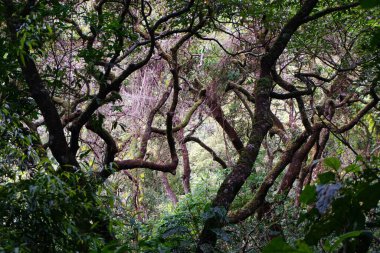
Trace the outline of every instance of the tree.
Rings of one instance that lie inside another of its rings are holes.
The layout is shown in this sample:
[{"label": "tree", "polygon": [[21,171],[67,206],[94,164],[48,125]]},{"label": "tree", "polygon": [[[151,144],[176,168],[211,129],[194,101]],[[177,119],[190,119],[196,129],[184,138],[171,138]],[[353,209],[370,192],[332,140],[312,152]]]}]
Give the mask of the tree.
[{"label": "tree", "polygon": [[[243,94],[247,94],[249,100],[255,103],[255,109],[252,116],[252,125],[246,146],[242,148],[242,142],[235,141],[239,159],[232,171],[223,182],[213,202],[213,207],[222,207],[228,210],[240,189],[252,172],[253,166],[256,160],[264,138],[275,123],[279,122],[276,116],[272,116],[270,111],[271,99],[295,99],[299,107],[299,112],[304,129],[304,133],[293,137],[277,164],[271,169],[251,200],[246,203],[241,209],[229,211],[229,222],[235,223],[240,222],[255,213],[263,206],[268,191],[285,167],[290,164],[279,190],[281,194],[287,194],[301,171],[303,162],[312,148],[320,138],[319,149],[313,160],[320,159],[324,147],[330,131],[339,134],[349,130],[358,123],[361,118],[378,103],[379,99],[375,91],[376,81],[372,84],[369,93],[373,98],[347,125],[340,127],[333,127],[327,122],[331,122],[337,105],[331,96],[342,95],[343,91],[339,92],[335,89],[345,89],[340,79],[345,79],[339,73],[356,69],[357,63],[351,58],[355,62],[347,62],[343,54],[339,65],[326,60],[327,64],[331,63],[335,73],[331,78],[324,78],[317,74],[309,73],[303,73],[303,67],[301,63],[295,76],[306,85],[305,90],[298,90],[292,83],[285,80],[277,72],[277,63],[280,67],[281,72],[286,73],[286,69],[291,67],[291,61],[282,68],[280,58],[299,28],[305,26],[309,23],[323,18],[327,15],[357,7],[358,3],[349,4],[335,7],[323,7],[323,3],[318,5],[319,11],[315,11],[318,1],[303,1],[298,9],[277,31],[271,29],[264,23],[262,33],[264,37],[262,45],[265,53],[255,62],[260,64],[255,80],[257,80],[252,95],[241,87],[235,84],[236,90],[241,90]],[[318,79],[324,83],[334,81],[328,89],[323,91],[327,97],[321,107],[314,114],[320,119],[310,118],[305,107],[304,98],[308,95],[314,96],[318,94],[316,89],[324,85],[316,85],[310,77]],[[212,231],[223,226],[224,220],[219,217],[213,217],[207,220],[198,245],[198,252],[202,252],[202,248],[207,249],[209,245],[214,246],[218,235]],[[273,91],[275,84],[288,92],[283,94]],[[236,135],[230,130],[225,130],[231,140],[236,140]],[[324,61],[323,51],[321,55],[313,53],[312,58],[316,57]],[[310,168],[306,167],[302,176],[304,178],[308,172],[311,176]],[[280,122],[277,126],[277,132],[284,129]],[[301,59],[298,55],[303,53],[295,52],[295,59]],[[336,54],[327,51],[326,55]],[[347,65],[352,67],[342,67]]]},{"label": "tree", "polygon": [[[285,201],[293,198],[297,206],[302,189],[324,171],[320,162],[327,155],[340,155],[330,145],[344,149],[341,153],[347,161],[361,153],[368,159],[379,153],[376,128],[379,124],[376,120],[378,101],[378,77],[379,49],[376,43],[378,8],[363,10],[358,2],[346,1],[332,4],[328,1],[307,0],[303,1],[135,1],[24,1],[0,1],[0,36],[3,40],[0,55],[4,60],[0,70],[1,102],[18,122],[15,126],[6,123],[5,132],[13,133],[15,128],[33,136],[32,140],[7,147],[16,151],[11,168],[17,176],[21,167],[30,173],[26,176],[34,183],[36,173],[52,173],[71,187],[77,187],[94,197],[88,201],[96,207],[98,188],[127,177],[133,189],[133,207],[141,222],[149,220],[146,204],[141,200],[146,187],[155,187],[157,178],[174,205],[182,200],[177,195],[192,194],[191,177],[203,173],[192,169],[191,155],[196,143],[223,169],[223,178],[210,206],[206,207],[204,226],[197,243],[197,252],[206,252],[216,246],[225,226],[242,223],[252,217],[273,216],[273,207],[284,203],[273,200],[272,195]],[[112,218],[96,214],[87,221],[101,224],[95,232],[108,241],[115,239],[109,229]],[[211,135],[205,129],[211,126],[227,137],[218,139],[226,154],[221,153],[218,145],[210,145],[203,137]],[[173,181],[179,167],[183,167],[181,188]],[[27,146],[33,147],[35,156],[24,159],[22,154]],[[261,173],[265,176],[254,187],[248,184]],[[3,146],[20,138],[9,133]],[[147,171],[160,172],[151,176],[149,183],[143,182]],[[364,131],[368,140],[364,146],[357,131]],[[78,180],[72,180],[71,175],[80,175]],[[12,177],[5,173],[6,183]]]}]

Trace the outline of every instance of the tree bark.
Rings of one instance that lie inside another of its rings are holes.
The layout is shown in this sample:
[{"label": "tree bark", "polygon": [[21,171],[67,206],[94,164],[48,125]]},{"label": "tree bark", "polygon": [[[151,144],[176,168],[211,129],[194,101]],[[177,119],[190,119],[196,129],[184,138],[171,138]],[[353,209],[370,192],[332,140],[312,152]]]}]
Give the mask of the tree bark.
[{"label": "tree bark", "polygon": [[301,171],[303,161],[305,160],[312,147],[313,147],[316,141],[317,141],[320,134],[320,129],[319,129],[313,133],[309,139],[293,156],[292,161],[280,185],[278,193],[287,195],[293,184],[296,179],[300,173]]},{"label": "tree bark", "polygon": [[178,133],[179,140],[181,149],[182,157],[183,168],[182,183],[185,194],[187,194],[191,192],[190,184],[191,170],[189,157],[189,153],[187,147],[187,145],[184,138],[184,131],[182,128]]},{"label": "tree bark", "polygon": [[[263,139],[273,125],[273,121],[271,117],[270,104],[270,96],[273,86],[273,80],[271,76],[271,72],[277,60],[286,47],[292,36],[299,26],[303,24],[303,19],[309,15],[317,3],[317,0],[309,0],[304,2],[301,8],[286,24],[281,31],[278,37],[272,46],[261,60],[260,65],[260,77],[256,84],[254,91],[255,104],[254,119],[248,143],[239,153],[239,159],[232,171],[225,179],[219,189],[215,198],[212,203],[212,208],[223,208],[228,211],[232,203],[245,181],[252,172],[252,168],[259,152]],[[203,252],[202,248],[207,247],[214,247],[217,240],[217,236],[212,229],[217,229],[222,227],[224,222],[221,217],[213,217],[206,220],[204,227],[200,235],[197,247],[196,252]]]},{"label": "tree bark", "polygon": [[168,180],[167,175],[166,173],[161,173],[161,179],[166,193],[169,198],[173,204],[174,205],[176,205],[178,203],[178,199],[176,195],[173,191],[170,185]]},{"label": "tree bark", "polygon": [[228,137],[236,150],[239,152],[243,150],[244,146],[240,138],[235,130],[225,117],[222,109],[218,101],[216,91],[216,84],[214,81],[208,88],[206,92],[206,104],[210,110],[210,112],[212,116],[221,127]]},{"label": "tree bark", "polygon": [[[24,50],[24,56],[19,56],[18,61],[22,71],[22,73],[28,86],[30,94],[36,103],[44,118],[44,121],[49,133],[49,140],[48,145],[54,157],[60,165],[62,170],[75,171],[80,167],[74,155],[71,153],[67,143],[60,117],[48,91],[45,86],[34,61],[29,54],[29,50],[25,45],[22,50]],[[14,7],[12,1],[5,1],[4,4],[6,11],[6,21],[10,36],[12,40],[15,44],[21,44],[17,37],[17,27],[21,21],[17,19]]]}]

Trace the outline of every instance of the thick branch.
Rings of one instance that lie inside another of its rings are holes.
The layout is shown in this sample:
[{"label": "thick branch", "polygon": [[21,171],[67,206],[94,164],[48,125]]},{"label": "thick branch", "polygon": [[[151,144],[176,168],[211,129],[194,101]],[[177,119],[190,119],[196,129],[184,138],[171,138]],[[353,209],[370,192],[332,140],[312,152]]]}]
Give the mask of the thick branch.
[{"label": "thick branch", "polygon": [[[79,167],[74,155],[71,153],[67,144],[60,118],[58,113],[48,91],[45,87],[34,61],[29,54],[28,48],[24,47],[23,49],[25,54],[21,57],[21,53],[18,61],[32,97],[34,99],[44,118],[44,121],[49,133],[49,147],[54,157],[63,168],[72,171],[74,167]],[[7,10],[6,22],[11,35],[12,41],[16,44],[21,44],[17,37],[17,26],[20,21],[15,19],[14,10],[11,1],[6,1],[4,4]]]},{"label": "thick branch", "polygon": [[379,99],[377,96],[368,104],[360,111],[358,113],[349,123],[337,129],[333,130],[336,133],[343,133],[351,129],[359,122],[361,118],[367,114],[370,110],[376,106],[379,101]]},{"label": "thick branch", "polygon": [[[142,159],[146,156],[148,142],[151,136],[152,130],[152,124],[155,116],[158,112],[160,109],[165,103],[169,97],[172,89],[172,84],[171,84],[168,89],[168,90],[163,93],[161,98],[156,106],[150,111],[146,125],[144,133],[142,137],[142,138],[140,146],[140,151],[139,158]],[[162,133],[165,134],[165,133],[166,132]]]},{"label": "thick branch", "polygon": [[[280,160],[270,172],[269,172],[260,186],[252,200],[251,200],[240,209],[229,212],[228,216],[231,223],[236,223],[240,222],[244,220],[255,213],[258,208],[264,203],[266,196],[270,188],[281,173],[291,161],[294,154],[303,144],[307,139],[309,137],[309,133],[306,131],[304,131],[286,150],[283,154]],[[316,128],[321,126],[315,126]]]},{"label": "thick branch", "polygon": [[[182,129],[186,127],[190,121],[192,116],[198,108],[203,102],[205,98],[204,96],[200,96],[202,97],[197,101],[194,104],[186,115],[182,122],[174,127],[173,128],[172,132],[177,132]],[[151,129],[152,132],[160,134],[165,134],[166,132],[166,130],[153,127]]]},{"label": "thick branch", "polygon": [[190,193],[191,191],[190,183],[191,171],[189,156],[189,152],[187,147],[187,143],[185,142],[184,135],[184,131],[183,129],[179,131],[178,136],[178,137],[180,144],[182,156],[183,172],[182,179],[182,183],[185,194]]},{"label": "thick branch", "polygon": [[[261,59],[260,66],[261,68],[260,77],[256,84],[254,92],[255,96],[255,102],[254,123],[252,127],[248,145],[240,152],[240,156],[237,164],[223,182],[220,187],[215,198],[212,203],[212,207],[219,207],[224,208],[228,211],[232,202],[251,173],[263,140],[273,124],[270,114],[270,93],[272,89],[273,81],[270,72],[274,67],[277,60],[283,52],[294,33],[303,22],[301,21],[309,15],[317,3],[317,0],[306,0],[299,11],[286,23],[272,47],[268,51],[266,55]],[[209,219],[205,223],[204,228],[200,235],[196,252],[202,252],[202,246],[206,245],[214,247],[218,238],[212,229],[223,227],[223,221],[214,217]],[[269,188],[264,187],[262,191],[263,198],[259,197],[261,202],[265,197],[266,193]],[[243,211],[243,213],[250,215],[250,209],[248,206],[248,212]]]},{"label": "thick branch", "polygon": [[219,103],[218,102],[215,92],[215,87],[216,83],[212,83],[208,89],[207,88],[206,97],[206,105],[209,107],[211,114],[216,121],[222,128],[229,138],[236,150],[239,152],[244,149],[244,145],[241,140],[236,131],[232,126],[227,120],[224,115],[223,111]]},{"label": "thick branch", "polygon": [[173,204],[174,205],[176,205],[178,203],[178,199],[171,187],[167,177],[166,173],[162,173],[161,175],[161,179],[165,190],[167,195]]},{"label": "thick branch", "polygon": [[270,93],[271,98],[279,99],[283,100],[292,98],[296,98],[300,97],[304,95],[311,95],[312,93],[312,91],[310,90],[305,90],[301,91],[297,90],[295,91],[283,94],[279,93],[273,92]]},{"label": "thick branch", "polygon": [[[270,131],[271,132],[276,134],[280,136],[281,140],[285,142],[285,144],[287,140],[287,136],[285,130],[285,129],[282,123],[278,118],[276,115],[271,112],[270,111],[270,115],[273,122],[273,126]],[[237,91],[245,95],[248,101],[254,104],[255,102],[255,98],[250,94],[251,93],[242,87],[242,86],[234,84],[235,83],[229,83],[228,86],[236,92]]]},{"label": "thick branch", "polygon": [[[144,8],[145,3],[142,4],[142,13],[150,38],[148,51],[145,56],[142,60],[136,63],[131,63],[122,71],[120,75],[113,80],[109,85],[105,83],[100,82],[100,88],[98,94],[91,101],[80,117],[74,121],[70,130],[71,131],[70,148],[72,153],[75,155],[79,147],[79,143],[78,142],[81,129],[90,119],[94,112],[102,105],[104,100],[110,92],[114,91],[118,92],[123,81],[132,74],[132,73],[141,68],[148,63],[154,52],[156,41],[155,32],[159,27],[163,23],[175,18],[187,12],[191,9],[194,4],[194,0],[190,0],[182,9],[172,12],[156,21],[154,25],[150,28],[147,18],[144,13],[145,6]],[[100,10],[102,8],[96,7]]]},{"label": "thick branch", "polygon": [[127,170],[139,168],[144,168],[156,171],[167,172],[174,174],[178,164],[178,160],[177,162],[173,161],[171,163],[165,164],[160,164],[152,162],[136,159],[134,160],[129,160],[115,161],[116,167],[116,171]]},{"label": "thick branch", "polygon": [[317,131],[313,133],[307,142],[294,154],[290,165],[281,183],[278,193],[287,195],[287,194],[291,188],[294,182],[298,176],[301,170],[303,161],[304,161],[311,149],[317,141],[320,134],[320,129],[317,130]]},{"label": "thick branch", "polygon": [[100,174],[101,178],[105,180],[106,179],[113,173],[108,170],[107,170],[106,166],[113,162],[116,154],[118,151],[117,145],[115,141],[109,132],[101,126],[98,125],[94,122],[90,121],[86,124],[86,128],[97,134],[106,144],[106,151],[104,157],[103,164],[105,167],[101,173]]},{"label": "thick branch", "polygon": [[277,60],[282,53],[286,47],[292,36],[300,26],[306,22],[305,20],[309,15],[316,5],[318,1],[316,0],[306,0],[301,8],[285,25],[282,29],[279,35],[273,45],[262,59],[261,63],[262,68],[269,70],[274,66]]}]

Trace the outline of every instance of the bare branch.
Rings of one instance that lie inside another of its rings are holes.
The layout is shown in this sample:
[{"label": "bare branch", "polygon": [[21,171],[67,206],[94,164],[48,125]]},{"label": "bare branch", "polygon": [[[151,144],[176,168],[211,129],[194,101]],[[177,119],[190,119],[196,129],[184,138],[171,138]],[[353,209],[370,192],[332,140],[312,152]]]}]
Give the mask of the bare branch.
[{"label": "bare branch", "polygon": [[187,142],[192,141],[198,143],[198,144],[212,155],[214,161],[218,162],[222,167],[222,168],[226,168],[228,167],[226,163],[217,155],[215,151],[214,151],[198,138],[197,137],[187,136],[184,141],[185,142]]}]

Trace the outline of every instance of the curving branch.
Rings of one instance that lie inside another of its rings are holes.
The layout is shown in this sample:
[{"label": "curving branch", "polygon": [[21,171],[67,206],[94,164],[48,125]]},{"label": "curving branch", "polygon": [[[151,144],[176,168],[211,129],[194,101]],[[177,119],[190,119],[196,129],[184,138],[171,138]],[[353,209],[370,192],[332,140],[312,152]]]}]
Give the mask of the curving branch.
[{"label": "curving branch", "polygon": [[312,91],[310,90],[306,90],[298,91],[300,90],[297,90],[287,93],[284,94],[273,92],[270,93],[270,97],[273,98],[282,100],[294,98],[298,98],[305,95],[311,95],[312,93]]},{"label": "curving branch", "polygon": [[191,173],[190,161],[189,156],[189,152],[187,147],[187,143],[185,141],[184,135],[184,131],[183,129],[179,131],[177,138],[179,140],[182,156],[183,172],[182,179],[182,183],[185,194],[190,193],[191,191],[190,181]]},{"label": "curving branch", "polygon": [[[174,127],[173,127],[172,131],[175,132],[177,132],[186,127],[190,121],[192,116],[202,103],[203,103],[205,99],[205,96],[202,92],[199,100],[195,102],[186,115],[182,122]],[[153,127],[151,129],[152,132],[160,134],[165,134],[166,130]]]},{"label": "curving branch", "polygon": [[148,124],[146,130],[147,135],[146,136],[142,147],[142,151],[139,159],[118,161],[115,161],[117,168],[116,170],[121,170],[139,168],[145,168],[158,171],[164,172],[168,172],[174,174],[178,165],[179,161],[176,151],[175,142],[173,135],[173,120],[178,102],[179,93],[180,89],[179,80],[179,71],[180,67],[178,63],[178,51],[181,45],[184,43],[192,36],[193,32],[189,32],[179,39],[175,45],[170,49],[171,56],[167,58],[168,63],[171,67],[170,71],[172,75],[173,91],[172,102],[168,112],[166,114],[166,136],[171,158],[171,162],[167,164],[160,164],[143,160],[142,158],[144,153],[146,153],[146,145],[151,129],[149,129],[153,120],[154,116],[166,101],[169,94],[164,94],[156,108],[152,111],[148,120]]},{"label": "curving branch", "polygon": [[126,160],[116,161],[114,162],[116,166],[115,171],[130,170],[130,169],[143,168],[152,170],[157,171],[166,172],[170,173],[174,175],[178,164],[178,160],[167,164],[160,164],[139,159],[132,159],[130,160]]},{"label": "curving branch", "polygon": [[244,106],[248,112],[252,123],[254,122],[254,114],[249,106],[247,102],[239,91],[235,90],[234,91],[235,93]]},{"label": "curving branch", "polygon": [[333,129],[333,132],[338,133],[343,133],[353,128],[361,119],[364,116],[373,108],[377,105],[380,100],[375,91],[374,90],[374,85],[371,89],[371,94],[373,98],[373,100],[369,103],[360,111],[358,113],[349,123],[339,128],[337,128]]},{"label": "curving branch", "polygon": [[312,15],[305,18],[304,19],[303,21],[304,23],[312,21],[327,15],[336,12],[346,10],[359,6],[359,2],[355,2],[350,4],[334,7],[328,8],[324,10],[317,12]]},{"label": "curving branch", "polygon": [[237,52],[231,52],[226,49],[220,41],[214,38],[205,37],[198,33],[196,35],[197,39],[198,38],[205,41],[210,41],[214,42],[227,54],[231,56],[237,56],[243,54],[249,54],[253,55],[252,50],[254,49],[252,48]]},{"label": "curving branch", "polygon": [[[61,166],[61,169],[71,171],[75,171],[79,166],[74,155],[71,153],[66,141],[60,117],[47,89],[46,88],[34,61],[30,54],[29,50],[25,45],[23,49],[25,53],[23,56],[19,56],[18,61],[31,95],[41,112],[44,118],[44,122],[49,132],[49,140],[48,145],[54,157]],[[4,6],[6,9],[6,22],[12,41],[16,44],[21,44],[17,35],[17,28],[21,22],[21,20],[16,19],[15,7],[11,1],[5,1]]]},{"label": "curving branch", "polygon": [[[300,196],[303,186],[310,183],[311,181],[314,168],[318,165],[320,159],[321,159],[326,146],[329,139],[330,131],[326,128],[321,129],[321,130],[318,142],[316,144],[316,150],[315,154],[312,159],[311,163],[307,166],[304,167],[301,172],[299,178],[298,186],[296,190],[297,192],[297,196]],[[307,181],[306,179],[307,175],[308,177]]]},{"label": "curving branch", "polygon": [[[238,161],[236,165],[223,181],[212,203],[212,207],[217,207],[224,208],[228,211],[236,196],[247,179],[253,171],[253,165],[257,158],[262,143],[266,135],[273,125],[271,118],[270,101],[270,93],[273,87],[273,80],[271,76],[271,71],[274,67],[278,59],[287,46],[292,36],[303,23],[303,19],[308,17],[318,2],[317,0],[305,0],[296,14],[291,18],[288,21],[282,29],[276,40],[261,59],[260,64],[260,77],[256,84],[254,92],[255,102],[254,121],[247,146],[240,152]],[[212,231],[216,228],[220,228],[225,224],[219,219],[215,217],[206,220],[204,227],[200,235],[196,251],[198,253],[202,252],[202,247],[209,246],[214,247],[217,240],[217,235]],[[253,208],[257,203],[261,204],[264,199],[271,184],[269,183],[269,187],[264,187],[257,192],[258,201],[253,201]],[[252,213],[250,205],[242,211],[246,218]],[[283,167],[277,170],[282,171]]]},{"label": "curving branch", "polygon": [[[305,131],[291,144],[290,144],[283,154],[280,159],[271,171],[267,175],[256,192],[253,198],[248,202],[241,208],[237,210],[229,211],[228,215],[230,223],[238,223],[244,220],[255,213],[258,209],[264,202],[267,194],[269,190],[273,185],[278,177],[281,173],[292,160],[293,156],[297,150],[301,147],[310,135],[307,131]],[[318,124],[313,127],[313,131],[318,131],[323,125]]]},{"label": "curving branch", "polygon": [[[172,12],[156,21],[153,26],[150,26],[145,13],[145,1],[142,2],[141,10],[144,21],[150,38],[148,51],[143,59],[137,62],[132,62],[108,85],[105,80],[99,80],[100,87],[98,93],[91,101],[81,114],[72,124],[69,130],[71,131],[70,146],[71,153],[76,154],[79,147],[79,136],[82,128],[90,119],[93,114],[103,103],[109,93],[114,92],[119,92],[122,82],[134,72],[147,64],[152,56],[153,55],[156,43],[156,38],[155,33],[161,24],[178,17],[190,10],[194,4],[194,0],[191,0],[180,10]],[[87,44],[91,45],[90,41],[94,40],[96,35],[96,29],[92,28],[93,36]],[[100,12],[105,1],[100,1],[103,3],[98,3],[96,10]],[[194,34],[188,35],[189,37],[193,35]],[[101,15],[101,13],[97,15]]]},{"label": "curving branch", "polygon": [[317,129],[310,137],[308,141],[294,154],[292,160],[286,173],[285,174],[278,191],[279,194],[287,195],[290,190],[291,189],[294,182],[301,172],[302,164],[306,158],[312,148],[319,138],[321,129]]},{"label": "curving branch", "polygon": [[[306,130],[310,132],[312,131],[312,128],[310,122],[306,113],[304,102],[301,96],[295,96],[296,99],[301,117],[301,120]],[[298,91],[296,87],[285,80],[274,70],[271,72],[274,82],[275,82],[281,87],[286,90],[292,93],[298,93],[301,91]],[[312,95],[313,91],[308,87],[308,89],[305,95]]]},{"label": "curving branch", "polygon": [[80,27],[78,23],[73,20],[69,18],[65,18],[64,21],[72,25],[74,29],[81,38],[82,40],[86,41],[90,40],[91,37],[86,34],[85,33]]},{"label": "curving branch", "polygon": [[238,152],[240,152],[244,149],[244,145],[233,126],[231,125],[225,117],[222,109],[219,103],[216,95],[214,90],[215,90],[216,83],[214,82],[207,88],[206,95],[206,104],[210,110],[210,112],[212,116],[215,120],[222,128],[227,135],[234,147]]},{"label": "curving branch", "polygon": [[212,155],[214,161],[218,162],[224,169],[228,167],[226,163],[219,157],[213,149],[208,146],[198,138],[197,137],[187,136],[186,138],[185,136],[184,142],[187,142],[192,141],[198,143],[198,144]]},{"label": "curving branch", "polygon": [[[332,133],[336,134],[340,134],[346,132],[350,130],[357,125],[364,116],[372,109],[376,107],[380,100],[379,96],[376,93],[375,88],[376,84],[372,84],[370,90],[370,95],[372,96],[372,100],[362,109],[358,112],[350,122],[343,126],[339,127],[332,123],[331,120],[332,119],[324,118],[321,119],[327,129],[328,128]],[[335,105],[334,104],[333,109],[335,109]]]},{"label": "curving branch", "polygon": [[307,19],[312,11],[316,5],[318,1],[316,0],[308,0],[303,2],[303,4],[300,9],[285,25],[282,29],[274,43],[268,51],[266,55],[261,59],[262,68],[266,69],[269,73],[272,68],[275,64],[277,60],[283,52],[290,40],[292,36],[300,26],[307,22],[306,18]]},{"label": "curving branch", "polygon": [[100,176],[103,180],[106,180],[112,173],[108,168],[107,170],[107,165],[108,165],[114,161],[115,157],[115,156],[118,152],[117,144],[109,132],[101,125],[97,122],[91,120],[86,124],[86,128],[90,130],[99,136],[106,144],[106,150],[103,161],[103,165],[106,167],[101,171]]},{"label": "curving branch", "polygon": [[161,108],[165,103],[169,97],[172,90],[172,83],[171,83],[166,91],[163,93],[161,98],[157,104],[150,112],[148,116],[148,117],[144,133],[141,140],[139,158],[142,159],[146,156],[147,148],[148,142],[151,136],[152,130],[152,124],[155,116],[159,111]]},{"label": "curving branch", "polygon": [[[278,135],[284,143],[286,143],[288,138],[286,133],[284,125],[282,123],[274,113],[270,112],[270,116],[273,122],[273,125],[271,129],[270,128],[270,133]],[[248,101],[254,104],[255,103],[255,99],[252,94],[241,86],[233,83],[231,81],[228,85],[228,89],[232,89],[241,93],[246,97]]]}]

